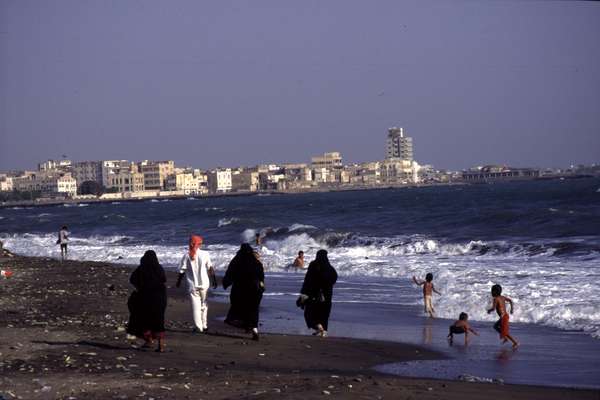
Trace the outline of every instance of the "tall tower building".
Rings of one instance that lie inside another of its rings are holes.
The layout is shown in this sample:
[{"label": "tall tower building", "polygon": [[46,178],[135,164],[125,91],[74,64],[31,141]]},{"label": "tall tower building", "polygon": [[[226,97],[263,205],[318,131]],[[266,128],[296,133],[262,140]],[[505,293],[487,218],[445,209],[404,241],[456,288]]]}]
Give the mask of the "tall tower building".
[{"label": "tall tower building", "polygon": [[393,127],[388,129],[387,142],[387,147],[386,158],[389,159],[394,158],[398,158],[404,161],[413,162],[413,149],[412,138],[404,135],[403,128]]}]

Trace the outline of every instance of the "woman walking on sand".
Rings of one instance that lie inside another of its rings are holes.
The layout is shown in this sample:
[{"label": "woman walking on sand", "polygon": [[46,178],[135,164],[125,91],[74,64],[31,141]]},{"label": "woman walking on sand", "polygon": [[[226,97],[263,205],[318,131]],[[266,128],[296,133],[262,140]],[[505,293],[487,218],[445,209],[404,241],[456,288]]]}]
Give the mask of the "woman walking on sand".
[{"label": "woman walking on sand", "polygon": [[140,264],[131,275],[130,282],[136,290],[130,297],[128,304],[130,312],[130,317],[127,330],[129,334],[144,339],[144,343],[143,348],[150,348],[153,344],[154,339],[158,339],[158,343],[157,352],[164,352],[165,348],[165,333],[164,320],[167,301],[166,288],[165,284],[166,280],[165,271],[159,263],[156,254],[153,250],[148,250],[140,260]]},{"label": "woman walking on sand", "polygon": [[244,243],[230,263],[223,279],[223,286],[225,290],[232,285],[230,296],[230,308],[226,318],[225,322],[235,327],[244,328],[248,331],[251,331],[253,340],[259,340],[258,328],[259,314],[259,308],[264,290],[264,269],[262,264],[255,254],[252,248],[248,243]]},{"label": "woman walking on sand", "polygon": [[313,334],[323,337],[327,336],[328,322],[332,305],[332,301],[333,287],[337,279],[337,272],[331,265],[328,259],[326,250],[318,250],[315,260],[310,263],[307,271],[301,291],[301,295],[298,301],[299,305],[304,307],[304,315],[306,323],[308,327],[315,330]]}]

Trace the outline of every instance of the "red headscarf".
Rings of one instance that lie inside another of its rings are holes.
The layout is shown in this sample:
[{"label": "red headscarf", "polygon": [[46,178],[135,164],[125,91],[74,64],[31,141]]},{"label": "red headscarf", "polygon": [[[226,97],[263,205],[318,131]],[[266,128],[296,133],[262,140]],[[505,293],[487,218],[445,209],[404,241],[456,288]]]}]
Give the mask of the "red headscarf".
[{"label": "red headscarf", "polygon": [[203,238],[201,236],[197,235],[192,235],[190,236],[189,245],[189,254],[192,259],[195,257],[196,252],[203,242]]}]

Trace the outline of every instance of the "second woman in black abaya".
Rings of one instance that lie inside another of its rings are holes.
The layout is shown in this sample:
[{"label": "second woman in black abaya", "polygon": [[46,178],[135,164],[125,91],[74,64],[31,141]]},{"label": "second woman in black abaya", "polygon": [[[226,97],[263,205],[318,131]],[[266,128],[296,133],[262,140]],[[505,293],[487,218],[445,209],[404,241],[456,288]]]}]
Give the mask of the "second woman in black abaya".
[{"label": "second woman in black abaya", "polygon": [[230,296],[230,308],[227,316],[225,322],[233,326],[244,328],[252,332],[252,336],[255,341],[259,339],[258,331],[259,309],[260,304],[264,290],[264,271],[262,263],[257,259],[252,248],[249,244],[244,243],[230,263],[223,279],[223,286],[225,290],[232,285]]},{"label": "second woman in black abaya", "polygon": [[315,330],[316,335],[323,336],[327,336],[328,322],[332,305],[333,287],[337,279],[337,272],[330,264],[325,250],[319,250],[316,255],[316,259],[310,263],[307,271],[301,291],[301,296],[304,307],[304,315],[306,323],[308,327]]}]

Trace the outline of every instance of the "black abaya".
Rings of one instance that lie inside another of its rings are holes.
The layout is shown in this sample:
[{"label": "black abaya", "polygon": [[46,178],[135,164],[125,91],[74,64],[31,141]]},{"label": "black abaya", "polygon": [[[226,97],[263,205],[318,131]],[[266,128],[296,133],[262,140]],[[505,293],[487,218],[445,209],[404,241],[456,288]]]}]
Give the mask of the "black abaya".
[{"label": "black abaya", "polygon": [[301,293],[309,297],[305,304],[304,315],[307,326],[312,329],[317,329],[317,325],[321,325],[324,330],[328,330],[328,322],[331,310],[332,304],[333,286],[337,279],[337,272],[330,264],[324,250],[320,250],[317,254],[317,258],[310,263],[302,286]]},{"label": "black abaya", "polygon": [[232,285],[230,296],[230,307],[225,322],[231,325],[242,328],[249,329],[257,328],[259,319],[259,308],[264,288],[264,271],[262,263],[256,258],[251,247],[247,244],[243,244],[239,251],[230,263],[223,279],[223,286],[225,290]]},{"label": "black abaya", "polygon": [[164,270],[159,263],[155,253],[150,250],[145,253],[141,260],[140,264],[131,275],[130,282],[137,290],[129,297],[128,304],[130,315],[127,332],[138,337],[142,337],[149,332],[153,334],[159,334],[165,332],[164,321],[167,300],[165,283],[166,279]]}]

